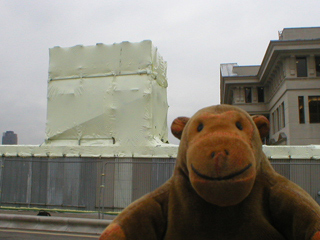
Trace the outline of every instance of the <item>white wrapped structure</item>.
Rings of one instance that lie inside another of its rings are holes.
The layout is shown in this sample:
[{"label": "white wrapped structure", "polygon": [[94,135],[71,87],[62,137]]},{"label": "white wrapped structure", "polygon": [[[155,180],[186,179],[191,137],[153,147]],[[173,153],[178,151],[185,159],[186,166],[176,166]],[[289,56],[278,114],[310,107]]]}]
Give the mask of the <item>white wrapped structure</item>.
[{"label": "white wrapped structure", "polygon": [[167,121],[167,92],[166,63],[158,53],[157,48],[153,47],[151,40],[138,43],[123,42],[111,45],[97,44],[93,46],[76,46],[68,48],[55,47],[50,50],[47,120],[46,131],[46,145],[59,146],[110,146],[117,147],[121,146],[142,148],[166,145],[168,136]]}]

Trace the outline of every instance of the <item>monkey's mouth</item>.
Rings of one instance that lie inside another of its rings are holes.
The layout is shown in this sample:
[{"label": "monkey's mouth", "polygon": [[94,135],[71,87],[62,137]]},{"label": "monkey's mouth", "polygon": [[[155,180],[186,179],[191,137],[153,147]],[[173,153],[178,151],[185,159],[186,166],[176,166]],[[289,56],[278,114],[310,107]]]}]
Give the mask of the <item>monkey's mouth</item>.
[{"label": "monkey's mouth", "polygon": [[223,177],[215,177],[217,178],[210,177],[201,173],[197,170],[195,168],[191,163],[191,167],[195,174],[204,179],[213,181],[217,181],[228,180],[233,178],[239,175],[240,175],[250,168],[252,165],[251,163],[246,166],[246,167],[241,170],[236,172]]}]

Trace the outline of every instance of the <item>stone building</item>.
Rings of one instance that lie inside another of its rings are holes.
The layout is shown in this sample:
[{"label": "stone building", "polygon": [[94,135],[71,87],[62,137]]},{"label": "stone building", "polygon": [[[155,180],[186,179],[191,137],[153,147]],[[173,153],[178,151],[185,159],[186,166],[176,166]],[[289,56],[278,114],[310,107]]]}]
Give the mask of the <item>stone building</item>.
[{"label": "stone building", "polygon": [[286,28],[279,32],[279,40],[271,40],[263,58],[261,65],[251,66],[240,66],[235,63],[220,64],[220,91],[221,103],[235,105],[245,110],[251,114],[263,114],[270,120],[271,128],[269,138],[265,140],[270,144],[281,145],[297,145],[320,144],[320,27],[313,27],[309,28]]}]

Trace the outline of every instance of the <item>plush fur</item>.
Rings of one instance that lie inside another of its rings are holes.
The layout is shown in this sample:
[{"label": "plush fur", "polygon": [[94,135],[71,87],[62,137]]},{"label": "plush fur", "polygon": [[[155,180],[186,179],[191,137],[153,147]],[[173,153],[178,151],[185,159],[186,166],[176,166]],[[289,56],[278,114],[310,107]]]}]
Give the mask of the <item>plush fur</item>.
[{"label": "plush fur", "polygon": [[206,240],[220,239],[256,240],[320,240],[320,207],[307,193],[298,186],[275,172],[262,150],[261,137],[265,137],[269,130],[269,121],[262,116],[251,117],[244,111],[235,107],[226,105],[218,105],[200,110],[190,119],[185,117],[176,119],[172,125],[172,133],[181,140],[174,174],[165,184],[151,193],[144,196],[127,207],[102,234],[100,239],[117,240],[158,240],[162,239],[169,240],[189,239]]}]

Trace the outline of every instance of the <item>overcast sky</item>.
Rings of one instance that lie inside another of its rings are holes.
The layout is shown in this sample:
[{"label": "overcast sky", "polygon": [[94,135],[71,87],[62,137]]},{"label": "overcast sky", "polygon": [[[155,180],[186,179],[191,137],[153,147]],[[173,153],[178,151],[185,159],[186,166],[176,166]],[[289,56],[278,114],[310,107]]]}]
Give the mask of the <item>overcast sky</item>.
[{"label": "overcast sky", "polygon": [[[219,103],[219,67],[221,63],[236,62],[240,65],[260,65],[270,40],[278,40],[278,30],[291,27],[311,27],[320,25],[319,0],[284,0],[280,1],[270,0],[245,0],[239,1],[223,0],[163,0],[159,1],[147,0],[89,0],[57,0],[53,1],[37,0],[0,0],[0,133],[11,130],[18,134],[19,144],[42,144],[45,138],[49,49],[55,46],[68,47],[80,44],[93,46],[97,43],[112,44],[124,41],[137,42],[148,39],[152,41],[168,64],[168,100],[169,106],[168,127],[176,116],[190,116],[200,108]],[[177,143],[174,139],[170,133],[170,142]]]}]

